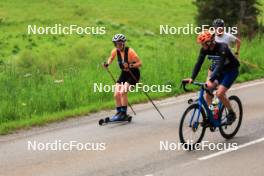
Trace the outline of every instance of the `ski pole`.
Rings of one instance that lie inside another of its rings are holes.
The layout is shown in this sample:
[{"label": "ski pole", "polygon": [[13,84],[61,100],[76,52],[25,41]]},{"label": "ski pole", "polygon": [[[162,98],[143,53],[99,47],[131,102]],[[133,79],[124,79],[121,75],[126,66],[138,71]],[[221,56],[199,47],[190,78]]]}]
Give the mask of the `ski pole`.
[{"label": "ski pole", "polygon": [[[158,112],[164,121],[164,119],[165,119],[163,115],[158,108],[154,103],[150,96],[146,93],[148,92],[143,91],[144,93],[147,97],[154,107]],[[137,78],[135,76],[128,67],[128,71],[132,78],[137,82],[138,82]]]},{"label": "ski pole", "polygon": [[[111,77],[114,83],[116,83],[116,81],[113,75],[109,69],[107,68],[109,67],[105,67],[107,71]],[[136,114],[136,113],[132,107],[132,106],[128,101],[128,105],[134,114],[135,116]]]},{"label": "ski pole", "polygon": [[262,67],[257,65],[244,60],[239,59],[240,62],[244,64],[254,68],[257,69],[262,69],[263,71],[263,68]]}]

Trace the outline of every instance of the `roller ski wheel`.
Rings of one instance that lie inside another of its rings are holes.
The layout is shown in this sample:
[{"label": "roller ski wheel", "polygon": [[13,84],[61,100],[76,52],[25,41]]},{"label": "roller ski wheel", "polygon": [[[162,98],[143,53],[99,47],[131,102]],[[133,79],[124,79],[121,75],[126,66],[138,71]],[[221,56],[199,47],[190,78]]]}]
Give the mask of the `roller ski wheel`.
[{"label": "roller ski wheel", "polygon": [[114,119],[114,117],[111,118],[107,117],[103,119],[100,119],[98,123],[99,123],[100,126],[105,125],[103,124],[114,123],[126,122],[130,123],[132,120],[132,116],[128,115],[127,114],[124,118],[120,119]]},{"label": "roller ski wheel", "polygon": [[100,127],[101,126],[105,123],[105,120],[104,119],[100,119],[98,123],[99,123]]},{"label": "roller ski wheel", "polygon": [[128,116],[127,121],[130,123],[132,120],[132,116]]},{"label": "roller ski wheel", "polygon": [[106,123],[110,122],[110,118],[108,117],[106,117],[104,121],[106,122],[104,123]]},{"label": "roller ski wheel", "polygon": [[101,118],[98,122],[98,124],[101,126],[110,122],[110,118],[109,117],[105,117],[107,118],[102,119]]}]

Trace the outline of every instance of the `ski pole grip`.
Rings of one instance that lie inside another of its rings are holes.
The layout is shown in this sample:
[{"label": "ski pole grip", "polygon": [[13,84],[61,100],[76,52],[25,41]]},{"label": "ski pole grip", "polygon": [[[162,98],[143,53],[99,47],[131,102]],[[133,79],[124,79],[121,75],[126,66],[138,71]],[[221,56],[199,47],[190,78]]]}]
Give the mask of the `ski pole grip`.
[{"label": "ski pole grip", "polygon": [[103,67],[108,68],[109,64],[107,62],[103,62],[103,65],[102,63]]}]

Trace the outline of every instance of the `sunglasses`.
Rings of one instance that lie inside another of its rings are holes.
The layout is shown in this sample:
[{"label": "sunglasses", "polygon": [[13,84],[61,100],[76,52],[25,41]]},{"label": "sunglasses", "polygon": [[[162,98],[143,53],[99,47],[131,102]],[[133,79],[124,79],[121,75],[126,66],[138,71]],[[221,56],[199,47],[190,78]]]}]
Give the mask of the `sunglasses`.
[{"label": "sunglasses", "polygon": [[121,45],[125,43],[121,41],[120,41],[115,42],[116,45]]},{"label": "sunglasses", "polygon": [[210,46],[212,43],[212,41],[208,41],[203,44],[203,45]]}]

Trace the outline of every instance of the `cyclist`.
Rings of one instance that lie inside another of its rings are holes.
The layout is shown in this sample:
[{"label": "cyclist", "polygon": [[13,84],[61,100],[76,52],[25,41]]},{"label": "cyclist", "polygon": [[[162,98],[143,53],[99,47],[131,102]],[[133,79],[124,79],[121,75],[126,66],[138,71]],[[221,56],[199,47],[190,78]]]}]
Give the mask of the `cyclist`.
[{"label": "cyclist", "polygon": [[[133,49],[126,46],[126,39],[125,35],[121,34],[117,34],[112,38],[112,42],[113,42],[115,47],[112,51],[110,56],[108,59],[107,63],[104,64],[104,67],[108,67],[113,61],[117,56],[119,66],[121,70],[121,73],[116,83],[114,95],[116,104],[116,113],[112,118],[112,120],[122,120],[126,118],[127,116],[127,112],[128,98],[127,94],[130,89],[132,88],[131,86],[136,84],[139,81],[140,77],[140,73],[139,68],[141,65],[141,61],[139,58],[137,54]],[[133,76],[131,74],[132,72]]]},{"label": "cyclist", "polygon": [[225,32],[224,28],[225,26],[224,20],[217,18],[219,19],[215,19],[212,24],[215,30],[216,35],[215,37],[215,41],[221,43],[226,43],[231,49],[232,44],[236,43],[236,49],[235,54],[238,58],[240,49],[241,42],[237,37],[229,33]]},{"label": "cyclist", "polygon": [[[215,31],[215,41],[219,43],[226,43],[230,49],[233,44],[236,43],[236,49],[235,53],[234,53],[236,57],[239,57],[239,52],[241,43],[239,39],[233,35],[229,33],[226,33],[224,29],[225,25],[224,20],[218,18],[213,21],[212,26],[214,27]],[[209,79],[211,74],[212,74],[212,70],[214,66],[215,65],[211,65],[209,69],[208,70],[208,75],[207,80]]]},{"label": "cyclist", "polygon": [[[227,119],[227,124],[231,124],[236,120],[236,116],[228,99],[226,96],[226,93],[236,79],[239,73],[239,66],[240,64],[236,57],[233,55],[226,43],[219,43],[215,41],[215,35],[208,31],[203,31],[205,32],[200,33],[197,38],[197,42],[202,45],[198,59],[196,64],[193,70],[191,78],[185,79],[190,83],[194,81],[197,76],[207,55],[208,59],[212,60],[214,66],[212,69],[212,73],[206,83],[208,89],[211,90],[215,89],[217,85],[218,87],[216,95],[225,106],[228,110]],[[206,100],[209,106],[212,102],[212,98],[210,91],[206,91]]]},{"label": "cyclist", "polygon": [[[224,26],[225,28],[225,23],[223,19],[218,18],[213,21],[212,26],[213,26],[215,30],[214,30],[216,35],[215,36],[215,41],[219,43],[226,43],[231,49],[232,44],[236,43],[236,49],[235,53],[234,53],[237,58],[239,56],[239,52],[241,43],[239,39],[233,35],[229,33],[225,32]],[[210,80],[210,76],[212,73],[212,71],[214,67],[213,63],[209,68],[208,71],[207,81],[209,78]]]}]

